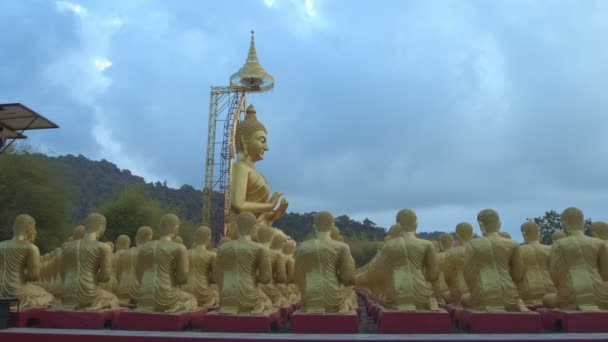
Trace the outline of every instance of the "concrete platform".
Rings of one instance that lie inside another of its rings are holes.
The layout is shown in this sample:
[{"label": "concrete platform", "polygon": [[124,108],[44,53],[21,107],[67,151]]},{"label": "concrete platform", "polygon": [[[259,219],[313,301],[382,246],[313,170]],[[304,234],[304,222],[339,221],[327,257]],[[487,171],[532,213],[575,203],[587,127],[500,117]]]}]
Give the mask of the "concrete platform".
[{"label": "concrete platform", "polygon": [[46,310],[46,308],[33,308],[29,309],[22,310],[18,312],[10,312],[8,318],[8,327],[26,327],[39,326],[42,315]]},{"label": "concrete platform", "polygon": [[191,312],[184,312],[172,314],[167,313],[145,312],[125,310],[121,311],[116,319],[115,326],[117,329],[124,330],[152,331],[181,331],[185,329],[195,321],[200,326],[200,321],[204,315],[209,311],[205,308]]},{"label": "concrete platform", "polygon": [[409,334],[413,333],[426,334],[431,334],[450,333],[451,329],[451,323],[450,314],[443,310],[437,312],[427,311],[412,311],[408,312],[388,310],[383,308],[379,310],[378,319],[378,332],[382,334]]},{"label": "concrete platform", "polygon": [[290,332],[296,334],[338,334],[343,333],[356,334],[359,330],[359,322],[357,313],[347,314],[325,314],[303,313],[296,311],[292,316],[290,324]]},{"label": "concrete platform", "polygon": [[456,327],[464,331],[473,333],[498,334],[538,333],[544,332],[542,317],[538,312],[486,312],[460,309],[455,311],[454,318]]},{"label": "concrete platform", "polygon": [[559,331],[575,333],[608,332],[608,312],[591,312],[571,311],[548,309],[536,309],[542,316],[543,324],[546,330]]},{"label": "concrete platform", "polygon": [[202,318],[201,325],[201,330],[205,332],[223,332],[258,333],[267,333],[271,331],[273,326],[281,324],[281,313],[278,311],[262,315],[237,315],[221,314],[218,312],[212,312],[207,314]]},{"label": "concrete platform", "polygon": [[104,329],[112,327],[116,318],[118,317],[119,310],[85,311],[75,311],[51,309],[47,309],[41,314],[40,321],[40,327],[45,328],[70,329]]}]

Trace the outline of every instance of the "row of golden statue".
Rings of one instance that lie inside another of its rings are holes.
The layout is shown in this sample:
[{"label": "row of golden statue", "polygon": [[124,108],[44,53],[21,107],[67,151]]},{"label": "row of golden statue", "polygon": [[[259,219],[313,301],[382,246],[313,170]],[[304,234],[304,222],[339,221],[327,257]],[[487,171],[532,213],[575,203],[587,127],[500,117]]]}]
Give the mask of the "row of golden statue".
[{"label": "row of golden statue", "polygon": [[589,311],[608,309],[608,224],[596,221],[591,227],[595,237],[584,236],[584,215],[578,208],[568,208],[560,215],[566,235],[556,236],[552,247],[539,244],[539,227],[533,222],[526,222],[520,227],[525,240],[523,245],[499,234],[501,224],[497,212],[490,209],[482,210],[477,218],[483,237],[473,238],[473,226],[465,221],[455,226],[459,247],[453,247],[452,234],[443,234],[438,240],[442,248],[437,252],[433,242],[416,238],[417,220],[415,212],[409,209],[400,211],[381,248],[369,263],[356,270],[348,245],[342,239],[330,213],[320,212],[314,216],[315,237],[296,246],[295,242],[278,229],[259,224],[254,214],[244,212],[236,217],[237,235],[235,239],[223,238],[217,252],[207,249],[211,236],[210,228],[202,226],[195,231],[192,249],[187,249],[178,239],[180,219],[172,214],[164,215],[158,227],[161,237],[154,241],[151,227],[142,227],[137,231],[135,247],[131,247],[130,238],[124,234],[118,237],[114,254],[111,245],[100,241],[106,229],[106,219],[102,214],[92,213],[61,247],[40,257],[36,244],[35,219],[25,214],[17,216],[13,226],[14,238],[0,243],[0,297],[18,297],[22,308],[56,306],[72,310],[100,310],[117,308],[121,305],[134,304],[142,311],[174,313],[219,305],[219,312],[227,314],[264,314],[301,301],[303,313],[354,313],[357,306],[355,287],[389,310],[439,310],[439,304],[445,303],[482,311],[505,311],[526,312],[529,305],[543,305],[550,308]]}]

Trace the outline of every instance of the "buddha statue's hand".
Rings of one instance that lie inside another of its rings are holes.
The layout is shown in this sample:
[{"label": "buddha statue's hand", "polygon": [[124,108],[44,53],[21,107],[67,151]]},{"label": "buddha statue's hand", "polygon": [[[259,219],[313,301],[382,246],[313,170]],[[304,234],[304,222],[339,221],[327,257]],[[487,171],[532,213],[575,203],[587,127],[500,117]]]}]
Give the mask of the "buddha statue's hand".
[{"label": "buddha statue's hand", "polygon": [[284,194],[281,192],[275,192],[271,197],[268,203],[272,204],[272,208],[273,208],[277,205],[279,198]]}]

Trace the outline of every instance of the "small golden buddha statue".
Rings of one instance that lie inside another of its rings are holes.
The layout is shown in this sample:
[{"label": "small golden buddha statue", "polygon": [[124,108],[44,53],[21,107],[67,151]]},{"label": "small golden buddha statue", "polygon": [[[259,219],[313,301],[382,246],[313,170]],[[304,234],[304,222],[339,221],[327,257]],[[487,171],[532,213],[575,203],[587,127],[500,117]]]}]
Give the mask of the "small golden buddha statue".
[{"label": "small golden buddha statue", "polygon": [[435,297],[432,284],[437,281],[438,275],[437,255],[432,242],[417,238],[415,234],[417,229],[417,217],[414,211],[410,209],[405,209],[398,212],[396,219],[401,228],[402,236],[386,241],[377,259],[373,269],[377,284],[381,287],[382,299],[381,304],[388,309],[401,311],[410,310],[430,310],[435,311],[439,310],[438,304]]},{"label": "small golden buddha statue", "polygon": [[462,303],[465,308],[482,311],[496,312],[511,311],[524,312],[528,311],[519,297],[515,283],[522,280],[524,273],[524,267],[520,252],[518,242],[499,236],[501,222],[498,213],[491,209],[485,209],[479,212],[477,219],[481,230],[484,236],[470,241],[465,248],[464,277],[469,289],[469,293],[463,296]]},{"label": "small golden buddha statue", "polygon": [[110,280],[106,282],[100,283],[99,286],[103,289],[109,292],[114,293],[116,292],[117,283],[116,282],[115,273],[116,271],[114,261],[115,247],[114,243],[110,241],[103,242],[108,245],[110,248],[112,254],[111,273]]},{"label": "small golden buddha statue", "polygon": [[567,235],[566,233],[561,231],[556,231],[558,232],[554,232],[551,236],[551,238],[553,242],[563,238],[567,237]]},{"label": "small golden buddha statue", "polygon": [[539,228],[537,224],[531,220],[521,225],[521,231],[525,241],[525,245],[519,247],[521,256],[523,260],[525,273],[522,279],[517,284],[520,296],[526,305],[541,305],[544,295],[555,292],[555,288],[551,280],[549,272],[549,258],[551,247],[543,245],[539,242]]},{"label": "small golden buddha statue", "polygon": [[153,240],[138,247],[137,259],[135,267],[137,278],[140,284],[139,293],[137,298],[138,310],[145,311],[172,313],[195,310],[197,306],[197,301],[193,295],[180,289],[179,286],[187,283],[187,277],[189,270],[188,252],[184,245],[175,242],[175,238],[179,232],[180,222],[179,218],[173,214],[165,214],[161,219],[158,230],[161,236],[159,240]]},{"label": "small golden buddha statue", "polygon": [[188,274],[188,282],[185,290],[194,295],[197,300],[199,307],[210,307],[219,304],[219,293],[212,286],[214,279],[214,272],[216,261],[216,253],[206,249],[211,239],[211,231],[209,227],[205,226],[201,226],[193,233],[194,247],[188,251],[190,266],[190,271]]},{"label": "small golden buddha statue", "polygon": [[231,195],[230,224],[227,234],[231,239],[238,239],[238,230],[235,225],[237,214],[249,212],[255,215],[260,226],[269,226],[284,213],[288,206],[288,202],[284,197],[281,201],[279,207],[275,210],[277,204],[283,193],[275,192],[270,197],[270,188],[264,176],[255,167],[255,163],[263,159],[264,154],[268,149],[266,127],[257,120],[255,108],[251,105],[247,108],[245,118],[237,124],[235,135],[235,144],[237,155],[237,161],[233,166],[231,185]]},{"label": "small golden buddha statue", "polygon": [[344,237],[342,236],[340,231],[338,227],[334,226],[333,226],[330,232],[330,236],[332,240],[344,242]]},{"label": "small golden buddha statue", "polygon": [[227,314],[262,314],[268,312],[272,309],[272,303],[260,288],[260,284],[268,284],[272,277],[272,271],[269,254],[269,249],[253,241],[251,237],[255,232],[256,216],[248,211],[237,216],[237,224],[239,236],[238,240],[232,240],[222,243],[218,250],[216,269],[217,273],[218,286],[220,290],[220,305],[219,312]]},{"label": "small golden buddha statue", "polygon": [[395,224],[390,227],[388,232],[386,236],[385,237],[385,241],[387,241],[391,239],[396,238],[401,236],[401,227],[399,224]]},{"label": "small golden buddha statue", "polygon": [[38,247],[34,243],[36,236],[36,223],[33,217],[22,213],[15,218],[13,226],[13,239],[0,242],[0,297],[11,297],[18,298],[20,302],[19,307],[23,309],[48,306],[52,303],[54,299],[52,295],[41,287],[32,283],[39,279],[40,271],[40,255]]},{"label": "small golden buddha statue", "polygon": [[440,251],[437,255],[437,262],[439,273],[437,281],[433,284],[434,286],[435,295],[438,301],[448,301],[449,299],[450,293],[444,276],[446,264],[445,260],[446,252],[453,247],[454,240],[452,235],[447,233],[440,234],[438,242],[440,247]]},{"label": "small golden buddha statue", "polygon": [[608,223],[601,221],[595,221],[591,224],[590,228],[592,235],[592,236],[604,241],[608,241]]},{"label": "small golden buddha statue", "polygon": [[585,220],[582,211],[577,208],[571,207],[564,210],[561,215],[561,223],[568,236],[554,242],[551,250],[549,271],[557,292],[545,295],[543,302],[545,307],[569,310],[591,311],[608,310],[608,253],[608,249],[604,241],[584,235]]},{"label": "small golden buddha statue", "polygon": [[316,233],[316,238],[301,243],[295,254],[295,281],[300,290],[302,299],[302,311],[306,313],[353,313],[357,305],[355,293],[353,287],[355,280],[355,270],[354,261],[349,248],[344,242],[332,240],[330,235],[332,227],[334,227],[334,219],[332,214],[326,211],[321,211],[314,216],[314,225]]},{"label": "small golden buddha statue", "polygon": [[502,231],[500,233],[499,231],[499,236],[506,239],[512,240],[512,238],[510,234],[510,233]]},{"label": "small golden buddha statue", "polygon": [[[263,247],[268,249],[268,254],[271,262],[272,274],[271,281],[266,284],[261,284],[260,287],[271,301],[274,307],[277,308],[285,306],[288,304],[286,299],[279,290],[277,286],[278,283],[284,283],[286,280],[286,274],[285,265],[282,252],[281,254],[277,249],[271,248],[274,238],[279,232],[277,229],[266,226],[260,226],[257,231],[257,240]],[[279,240],[283,241],[284,240],[281,236]]]},{"label": "small golden buddha statue", "polygon": [[83,225],[79,225],[74,228],[74,229],[71,236],[68,238],[68,242],[69,241],[79,240],[83,238],[85,234],[85,226]]},{"label": "small golden buddha statue", "polygon": [[287,241],[288,237],[280,229],[276,229],[270,247],[270,255],[273,272],[273,280],[272,282],[280,292],[281,296],[284,300],[284,304],[279,306],[284,306],[294,302],[294,296],[288,288],[287,285],[287,261],[284,253],[283,252],[283,248]]},{"label": "small golden buddha statue", "polygon": [[300,302],[300,293],[298,288],[295,283],[294,268],[295,261],[293,255],[295,251],[296,247],[296,242],[290,238],[288,238],[285,243],[282,250],[284,257],[286,266],[285,266],[287,278],[285,289],[280,288],[283,295],[290,303],[294,304]]},{"label": "small golden buddha statue", "polygon": [[85,236],[79,240],[73,240],[63,244],[60,258],[61,262],[61,273],[64,281],[63,294],[63,306],[71,309],[92,311],[118,308],[119,304],[115,295],[101,288],[98,284],[111,280],[111,265],[112,253],[110,247],[105,243],[98,241],[103,235],[106,229],[106,219],[102,214],[92,213],[87,216],[85,224]]},{"label": "small golden buddha statue", "polygon": [[118,284],[116,294],[119,299],[121,305],[133,304],[136,303],[139,290],[139,281],[136,276],[135,268],[138,255],[139,247],[152,240],[153,236],[153,230],[147,226],[142,226],[137,230],[135,239],[136,243],[136,247],[132,247],[126,250],[119,255],[117,265],[117,280]]},{"label": "small golden buddha statue", "polygon": [[175,236],[174,241],[175,242],[185,246],[184,242],[182,237],[178,235],[179,236]]},{"label": "small golden buddha statue", "polygon": [[452,305],[460,305],[462,296],[469,292],[468,288],[463,276],[464,264],[465,247],[469,241],[473,238],[473,228],[471,224],[467,222],[462,222],[457,225],[455,231],[459,243],[458,247],[452,248],[446,252],[444,259],[444,278],[450,292],[450,297],[445,301]]}]

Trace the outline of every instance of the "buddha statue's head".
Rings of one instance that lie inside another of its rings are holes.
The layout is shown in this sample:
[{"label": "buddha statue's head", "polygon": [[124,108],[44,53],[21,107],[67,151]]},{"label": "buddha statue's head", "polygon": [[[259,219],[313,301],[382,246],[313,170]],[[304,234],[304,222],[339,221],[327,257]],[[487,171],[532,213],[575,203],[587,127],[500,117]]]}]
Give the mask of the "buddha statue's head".
[{"label": "buddha statue's head", "polygon": [[33,243],[33,241],[29,241],[33,238],[35,241],[36,228],[35,230],[36,223],[35,219],[31,216],[26,214],[19,214],[15,219],[13,225],[13,234],[15,238]]},{"label": "buddha statue's head", "polygon": [[499,236],[501,236],[503,238],[511,240],[512,238],[510,234],[511,233],[509,233],[505,231],[501,231],[499,232]]},{"label": "buddha statue's head", "polygon": [[72,232],[72,234],[68,239],[68,241],[79,240],[83,238],[84,236],[85,230],[85,226],[83,225],[77,225]]},{"label": "buddha statue's head", "polygon": [[535,242],[539,240],[539,228],[537,224],[533,221],[527,221],[521,225],[521,232],[525,242],[530,243]]},{"label": "buddha statue's head", "polygon": [[142,245],[152,240],[153,236],[153,229],[147,226],[143,226],[139,228],[138,228],[135,239],[136,240],[136,244],[137,246]]},{"label": "buddha statue's head", "polygon": [[115,247],[114,243],[110,241],[108,241],[104,242],[104,243],[109,246],[111,251],[113,252],[115,251]]},{"label": "buddha statue's head", "polygon": [[193,235],[193,242],[194,246],[203,246],[207,247],[210,241],[211,237],[211,229],[207,226],[202,226],[198,227],[195,231]]},{"label": "buddha statue's head", "polygon": [[272,241],[276,233],[275,229],[269,226],[265,225],[262,225],[258,227],[257,232],[257,240],[259,243],[266,244],[270,244]]},{"label": "buddha statue's head", "polygon": [[473,227],[470,223],[466,222],[462,222],[457,224],[455,230],[458,241],[460,246],[463,246],[469,241],[473,238]]},{"label": "buddha statue's head", "polygon": [[291,239],[287,239],[283,247],[283,252],[288,255],[290,255],[294,252],[296,247],[296,243],[295,240]]},{"label": "buddha statue's head", "polygon": [[585,222],[583,212],[579,209],[574,207],[570,207],[566,209],[561,213],[561,223],[563,228],[568,235],[572,234],[574,232],[581,232],[584,230]]},{"label": "buddha statue's head", "polygon": [[271,246],[272,250],[281,250],[286,242],[287,240],[287,236],[280,230],[275,228],[275,233],[272,239]]},{"label": "buddha statue's head", "polygon": [[561,231],[556,231],[558,232],[554,232],[551,236],[551,239],[552,241],[556,241],[563,238],[567,237],[567,234],[565,232]]},{"label": "buddha statue's head", "polygon": [[416,213],[411,209],[403,209],[397,213],[396,217],[396,221],[401,227],[401,232],[403,233],[412,232],[416,232],[418,224],[417,219]]},{"label": "buddha statue's head", "polygon": [[182,237],[178,235],[177,234],[174,238],[174,242],[176,242],[176,243],[184,245],[184,242]]},{"label": "buddha statue's head", "polygon": [[313,219],[313,225],[317,233],[331,233],[332,228],[334,227],[334,217],[330,212],[326,211],[321,211],[316,214]]},{"label": "buddha statue's head", "polygon": [[439,244],[440,242],[441,251],[447,251],[447,250],[452,248],[454,243],[454,240],[452,235],[448,233],[441,233],[439,237]]},{"label": "buddha statue's head", "polygon": [[85,222],[85,234],[94,234],[97,239],[101,239],[105,233],[107,221],[104,215],[97,213],[91,213],[86,217]]},{"label": "buddha statue's head", "polygon": [[477,218],[479,225],[483,235],[494,233],[498,233],[500,229],[501,223],[498,213],[492,209],[484,209],[478,213]]},{"label": "buddha statue's head", "polygon": [[159,232],[162,237],[168,236],[175,240],[179,232],[180,221],[176,214],[165,214],[160,221],[159,228]]},{"label": "buddha statue's head", "polygon": [[236,150],[240,158],[242,157],[247,157],[253,162],[263,159],[264,152],[268,151],[267,138],[267,132],[265,126],[257,120],[256,111],[252,104],[246,110],[245,118],[237,124],[235,135]]},{"label": "buddha statue's head", "polygon": [[388,232],[386,238],[385,236],[385,241],[395,238],[400,236],[401,232],[401,227],[399,224],[395,224],[391,226]]},{"label": "buddha statue's head", "polygon": [[591,224],[590,229],[593,236],[602,240],[608,240],[608,223],[601,221],[596,221]]},{"label": "buddha statue's head", "polygon": [[339,228],[334,225],[331,230],[330,232],[330,236],[332,240],[339,241],[344,241],[344,239],[340,232]]},{"label": "buddha statue's head", "polygon": [[119,250],[128,250],[131,244],[131,240],[129,236],[122,234],[120,235],[119,235],[116,241],[116,249]]},{"label": "buddha statue's head", "polygon": [[[238,215],[237,220],[237,224],[239,237],[245,237],[249,236],[250,237],[255,233],[256,225],[256,219],[255,215],[249,212],[245,212]],[[224,239],[225,237],[221,238]]]}]

